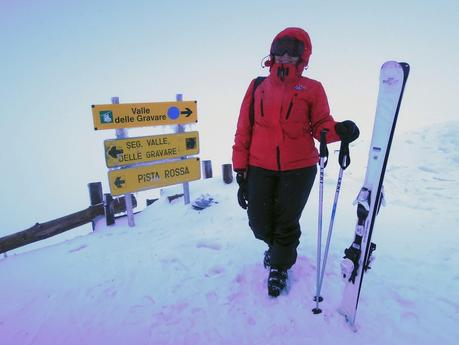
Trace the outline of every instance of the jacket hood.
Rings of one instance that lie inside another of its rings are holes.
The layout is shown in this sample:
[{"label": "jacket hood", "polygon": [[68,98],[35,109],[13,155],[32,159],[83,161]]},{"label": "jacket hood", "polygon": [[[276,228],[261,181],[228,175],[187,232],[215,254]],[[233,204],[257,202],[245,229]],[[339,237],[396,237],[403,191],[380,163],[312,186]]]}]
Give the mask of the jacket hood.
[{"label": "jacket hood", "polygon": [[[288,27],[280,32],[275,36],[271,45],[270,52],[273,47],[273,43],[281,38],[288,36],[288,37],[292,37],[299,40],[303,42],[304,46],[304,50],[301,56],[301,61],[298,66],[300,71],[303,71],[306,66],[308,65],[310,56],[312,52],[312,46],[310,38],[307,32],[300,28],[296,27]],[[274,62],[273,57],[271,55],[272,62]]]}]

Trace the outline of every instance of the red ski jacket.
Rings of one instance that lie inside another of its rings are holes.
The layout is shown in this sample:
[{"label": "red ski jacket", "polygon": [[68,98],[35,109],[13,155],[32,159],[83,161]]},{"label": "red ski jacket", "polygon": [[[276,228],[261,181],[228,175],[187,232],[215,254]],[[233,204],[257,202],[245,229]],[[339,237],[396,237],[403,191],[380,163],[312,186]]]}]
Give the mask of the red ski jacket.
[{"label": "red ski jacket", "polygon": [[254,102],[254,123],[252,128],[249,114],[254,80],[249,86],[242,103],[239,116],[233,149],[232,161],[234,170],[245,170],[249,165],[276,171],[284,171],[312,166],[318,163],[319,157],[314,141],[320,139],[320,133],[324,128],[328,129],[327,138],[328,143],[341,140],[334,129],[336,123],[330,113],[328,102],[325,92],[320,82],[301,76],[310,54],[311,49],[309,38],[303,30],[295,28],[288,28],[277,35],[275,39],[284,36],[292,36],[303,41],[305,45],[305,52],[299,64],[280,64],[272,63],[270,67],[270,75],[255,89]]}]

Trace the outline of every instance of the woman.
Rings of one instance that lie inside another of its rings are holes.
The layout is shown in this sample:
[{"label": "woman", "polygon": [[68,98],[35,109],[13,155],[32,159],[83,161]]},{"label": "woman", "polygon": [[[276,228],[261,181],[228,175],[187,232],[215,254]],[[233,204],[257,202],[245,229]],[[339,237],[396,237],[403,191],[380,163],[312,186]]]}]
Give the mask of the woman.
[{"label": "woman", "polygon": [[243,100],[237,125],[233,150],[233,168],[237,173],[237,180],[240,186],[238,193],[239,204],[248,212],[249,224],[256,238],[265,242],[268,246],[264,260],[265,267],[270,267],[268,282],[268,294],[276,298],[286,286],[287,272],[296,261],[300,235],[299,219],[306,203],[316,175],[319,158],[313,139],[319,140],[321,131],[327,129],[327,143],[340,140],[353,141],[359,136],[359,130],[353,121],[336,122],[330,114],[327,98],[321,83],[302,76],[302,72],[307,68],[312,47],[308,34],[300,28],[287,28],[278,34],[273,40],[270,51],[270,58],[265,65],[269,66],[269,75],[254,89],[255,80],[251,82]]}]

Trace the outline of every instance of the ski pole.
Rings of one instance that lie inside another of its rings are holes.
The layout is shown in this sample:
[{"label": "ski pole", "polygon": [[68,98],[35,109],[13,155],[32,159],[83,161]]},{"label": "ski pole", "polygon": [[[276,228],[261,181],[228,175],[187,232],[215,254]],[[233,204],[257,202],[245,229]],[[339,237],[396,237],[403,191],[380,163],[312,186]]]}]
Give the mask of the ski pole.
[{"label": "ski pole", "polygon": [[331,240],[338,201],[342,180],[344,170],[348,167],[350,163],[349,148],[349,143],[341,141],[341,144],[339,158],[339,163],[340,167],[336,189],[335,194],[329,226],[327,238],[324,255],[323,261],[318,290],[318,294],[320,297],[320,294],[323,282],[326,266]]},{"label": "ski pole", "polygon": [[327,129],[323,129],[320,134],[320,173],[319,196],[319,202],[318,225],[317,250],[317,271],[316,290],[316,294],[314,299],[316,302],[316,307],[311,311],[315,314],[319,314],[323,311],[319,307],[319,303],[322,299],[320,296],[319,286],[321,266],[321,259],[322,225],[323,203],[323,196],[324,174],[324,170],[327,164],[328,158],[328,150],[326,144],[326,135],[328,131]]}]

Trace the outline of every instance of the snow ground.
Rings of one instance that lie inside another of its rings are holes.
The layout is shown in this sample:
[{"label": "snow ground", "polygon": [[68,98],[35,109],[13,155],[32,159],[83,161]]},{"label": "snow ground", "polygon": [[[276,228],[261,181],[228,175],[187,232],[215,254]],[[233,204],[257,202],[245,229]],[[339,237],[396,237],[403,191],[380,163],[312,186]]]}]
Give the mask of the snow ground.
[{"label": "snow ground", "polygon": [[[378,217],[373,239],[378,245],[373,269],[366,275],[357,317],[358,333],[351,332],[337,311],[342,289],[339,266],[343,251],[352,241],[356,210],[352,202],[362,183],[368,142],[363,139],[352,148],[352,166],[345,172],[323,290],[322,315],[312,315],[316,274],[317,182],[301,220],[303,233],[297,263],[289,273],[289,290],[277,299],[268,298],[266,291],[267,272],[262,265],[264,245],[255,239],[247,225],[246,214],[236,203],[236,184],[225,185],[219,177],[190,183],[192,198],[208,193],[219,202],[206,210],[196,211],[179,199],[170,204],[165,196],[136,216],[136,228],[129,228],[121,218],[113,227],[99,226],[96,232],[44,248],[10,254],[0,260],[0,337],[2,345],[27,344],[323,344],[456,344],[459,338],[459,253],[458,216],[459,122],[451,122],[438,127],[400,134],[395,140],[386,176],[385,188],[387,204]],[[324,239],[337,176],[336,160],[331,156],[326,172]]]}]

